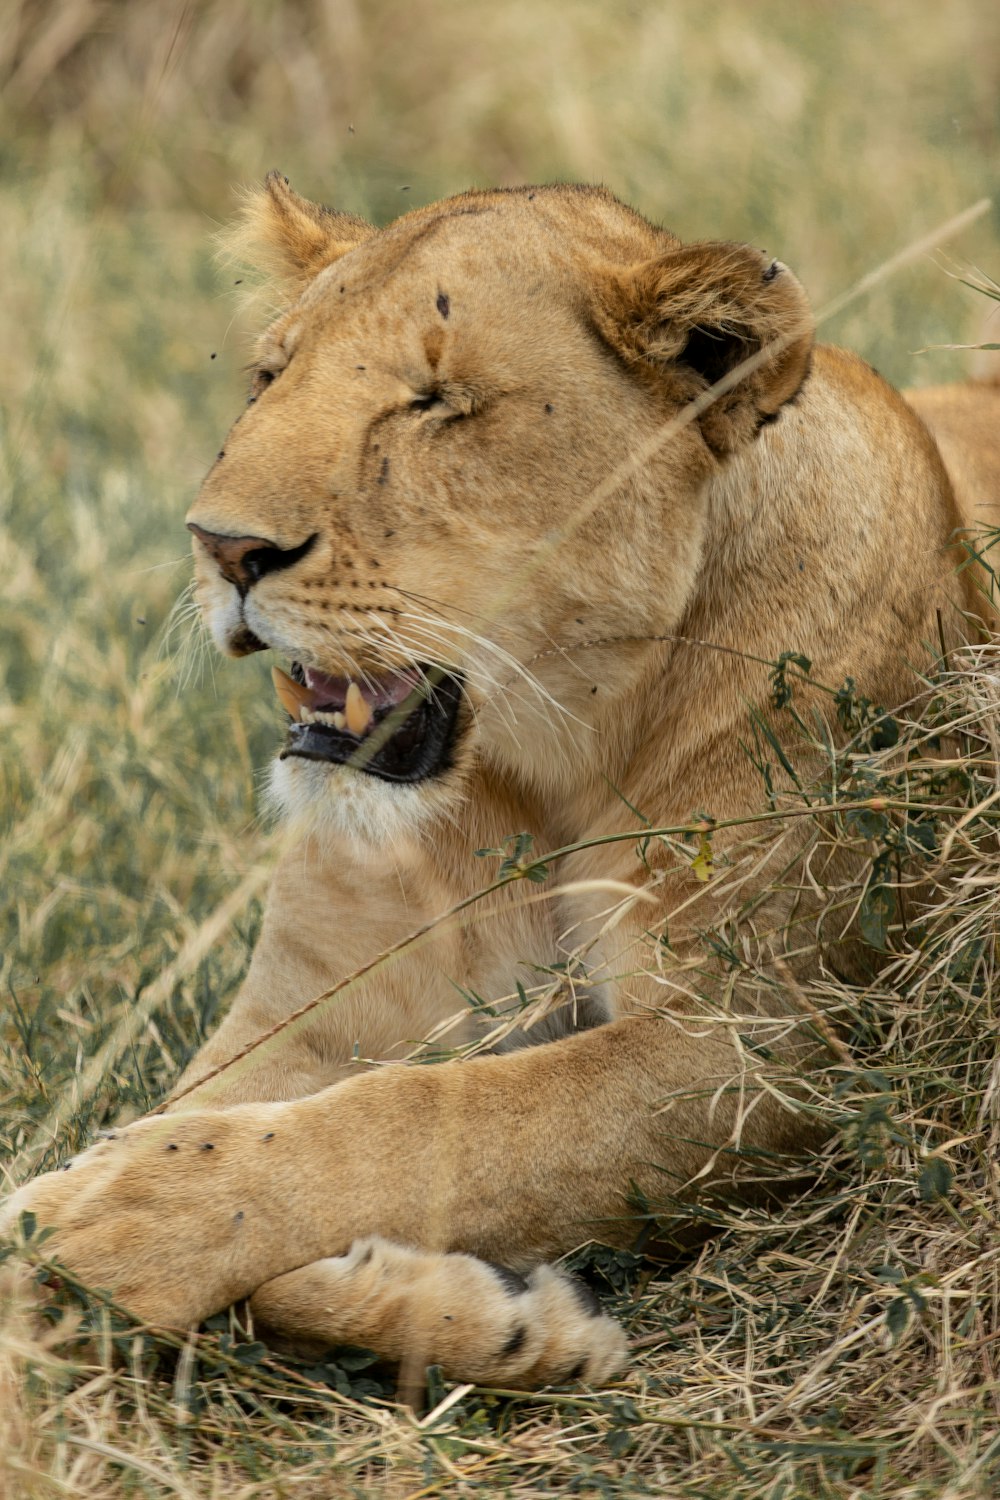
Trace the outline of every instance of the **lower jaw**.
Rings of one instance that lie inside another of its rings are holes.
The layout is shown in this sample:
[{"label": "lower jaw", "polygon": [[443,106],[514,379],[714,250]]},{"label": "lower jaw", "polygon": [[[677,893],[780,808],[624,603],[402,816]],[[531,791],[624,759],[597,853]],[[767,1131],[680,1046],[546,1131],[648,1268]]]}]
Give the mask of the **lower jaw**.
[{"label": "lower jaw", "polygon": [[296,840],[319,840],[318,849],[324,849],[329,838],[333,848],[343,851],[345,840],[353,859],[378,862],[378,869],[383,869],[387,851],[399,847],[401,842],[421,838],[425,830],[451,801],[450,783],[447,779],[407,785],[391,783],[374,776],[354,774],[345,767],[293,756],[273,760],[264,802],[267,809]]}]

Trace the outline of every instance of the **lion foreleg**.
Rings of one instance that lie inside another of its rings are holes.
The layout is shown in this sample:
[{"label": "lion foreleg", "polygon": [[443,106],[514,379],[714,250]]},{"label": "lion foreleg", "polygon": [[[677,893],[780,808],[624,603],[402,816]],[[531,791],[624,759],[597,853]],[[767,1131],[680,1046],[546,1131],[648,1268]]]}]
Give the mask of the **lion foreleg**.
[{"label": "lion foreleg", "polygon": [[89,1150],[66,1171],[49,1174],[24,1187],[6,1207],[8,1220],[25,1208],[56,1229],[51,1250],[87,1281],[111,1289],[124,1304],[154,1324],[189,1325],[289,1271],[347,1251],[356,1239],[374,1235],[430,1251],[459,1252],[523,1266],[549,1260],[591,1236],[626,1245],[637,1233],[630,1202],[633,1187],[650,1200],[689,1192],[696,1182],[733,1170],[735,1130],[741,1151],[784,1150],[802,1139],[802,1122],[767,1093],[739,1120],[753,1082],[740,1076],[744,1061],[727,1040],[686,1031],[658,1018],[635,1018],[525,1051],[427,1067],[392,1065],[370,1071],[311,1098],[143,1120]]}]

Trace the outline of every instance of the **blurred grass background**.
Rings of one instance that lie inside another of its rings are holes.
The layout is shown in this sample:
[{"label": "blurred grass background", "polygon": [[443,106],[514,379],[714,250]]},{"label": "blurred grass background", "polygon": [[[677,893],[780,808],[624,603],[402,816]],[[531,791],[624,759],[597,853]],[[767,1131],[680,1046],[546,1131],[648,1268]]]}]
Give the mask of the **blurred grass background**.
[{"label": "blurred grass background", "polygon": [[[189,579],[183,512],[241,402],[247,332],[211,259],[211,232],[233,209],[232,188],[279,166],[303,193],[382,221],[415,204],[476,184],[562,179],[599,180],[684,237],[748,238],[790,263],[820,305],[911,239],[996,188],[1000,115],[1000,7],[988,0],[807,0],[798,6],[763,0],[503,0],[203,0],[6,0],[0,14],[0,572],[0,1152],[12,1159],[32,1139],[85,1061],[261,854],[254,781],[277,739],[278,714],[260,662],[216,663],[164,639],[170,610]],[[190,967],[150,1023],[139,1026],[47,1157],[76,1147],[90,1128],[129,1101],[140,1107],[164,1088],[214,1019],[244,968],[260,912],[251,902],[210,958]],[[986,307],[929,259],[902,271],[824,330],[903,383],[933,383],[965,371],[967,355],[918,349],[976,339]],[[997,210],[949,250],[997,275]]]}]

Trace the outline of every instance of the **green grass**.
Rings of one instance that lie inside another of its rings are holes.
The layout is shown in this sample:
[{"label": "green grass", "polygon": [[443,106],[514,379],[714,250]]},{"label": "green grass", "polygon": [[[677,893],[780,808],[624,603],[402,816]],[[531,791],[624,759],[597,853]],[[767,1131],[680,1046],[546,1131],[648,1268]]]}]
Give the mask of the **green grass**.
[{"label": "green grass", "polygon": [[[602,180],[684,236],[749,238],[790,263],[821,305],[911,240],[995,188],[1000,15],[977,0],[860,6],[511,0],[503,6],[243,0],[91,7],[56,0],[11,9],[0,25],[0,342],[0,567],[0,1150],[14,1172],[62,1157],[114,1116],[142,1110],[168,1087],[234,992],[255,936],[267,849],[255,792],[279,729],[264,665],[211,659],[173,607],[190,579],[182,514],[241,402],[246,328],[211,260],[210,232],[232,209],[231,186],[279,165],[303,192],[382,218],[468,184],[560,177]],[[221,1496],[657,1494],[785,1500],[808,1495],[970,1500],[998,1488],[996,1019],[991,993],[996,855],[979,835],[954,848],[954,885],[942,883],[936,942],[918,946],[854,1005],[849,1059],[820,1085],[841,1129],[818,1182],[778,1215],[731,1214],[702,1254],[667,1277],[609,1261],[613,1304],[644,1345],[620,1387],[526,1398],[470,1392],[430,1427],[373,1395],[367,1370],[284,1371],[219,1330],[188,1351],[143,1342],[86,1302],[99,1336],[89,1344],[35,1316],[31,1288],[9,1261],[0,1270],[0,1486],[13,1496]],[[931,383],[963,373],[966,355],[915,349],[977,340],[989,306],[924,258],[891,277],[825,328],[900,382]],[[980,755],[993,758],[995,692],[986,661],[947,689],[949,712],[968,706]],[[996,275],[996,211],[949,250]],[[209,945],[213,916],[237,891],[235,920]],[[986,772],[961,790],[971,801],[989,794]]]}]

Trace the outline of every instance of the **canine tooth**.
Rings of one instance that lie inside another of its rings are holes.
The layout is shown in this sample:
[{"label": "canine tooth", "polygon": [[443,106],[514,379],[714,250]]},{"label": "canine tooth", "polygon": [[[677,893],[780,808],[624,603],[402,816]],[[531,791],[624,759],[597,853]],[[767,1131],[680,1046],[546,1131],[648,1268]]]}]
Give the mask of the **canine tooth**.
[{"label": "canine tooth", "polygon": [[335,711],[332,716],[334,727],[341,731],[346,728],[346,719],[344,714],[339,711]]},{"label": "canine tooth", "polygon": [[272,679],[279,701],[295,722],[304,722],[303,708],[311,701],[311,695],[308,689],[297,683],[286,673],[277,667],[272,667]]},{"label": "canine tooth", "polygon": [[351,680],[347,690],[344,709],[346,726],[354,734],[360,737],[367,729],[373,715],[357,684]]},{"label": "canine tooth", "polygon": [[300,710],[299,722],[307,724],[311,724],[316,722],[318,716],[312,711],[303,707]]}]

